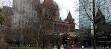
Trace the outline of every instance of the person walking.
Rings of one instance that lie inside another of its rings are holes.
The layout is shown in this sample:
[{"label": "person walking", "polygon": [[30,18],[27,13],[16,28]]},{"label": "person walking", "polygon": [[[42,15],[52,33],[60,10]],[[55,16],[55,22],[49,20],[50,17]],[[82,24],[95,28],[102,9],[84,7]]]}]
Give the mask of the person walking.
[{"label": "person walking", "polygon": [[56,44],[53,49],[57,49],[57,48]]},{"label": "person walking", "polygon": [[65,46],[61,45],[60,49],[64,49],[64,47]]},{"label": "person walking", "polygon": [[82,46],[82,49],[84,49],[84,46]]}]

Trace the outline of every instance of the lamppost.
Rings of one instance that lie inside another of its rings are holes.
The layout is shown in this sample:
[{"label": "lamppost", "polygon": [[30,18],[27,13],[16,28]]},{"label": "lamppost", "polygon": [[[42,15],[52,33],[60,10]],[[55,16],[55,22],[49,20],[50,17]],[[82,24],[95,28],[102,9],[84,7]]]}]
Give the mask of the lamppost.
[{"label": "lamppost", "polygon": [[3,7],[0,3],[0,13],[2,11]]},{"label": "lamppost", "polygon": [[68,49],[69,49],[70,42],[70,38],[68,36],[67,41],[67,45]]},{"label": "lamppost", "polygon": [[70,49],[70,34],[68,34],[67,43],[67,48]]}]

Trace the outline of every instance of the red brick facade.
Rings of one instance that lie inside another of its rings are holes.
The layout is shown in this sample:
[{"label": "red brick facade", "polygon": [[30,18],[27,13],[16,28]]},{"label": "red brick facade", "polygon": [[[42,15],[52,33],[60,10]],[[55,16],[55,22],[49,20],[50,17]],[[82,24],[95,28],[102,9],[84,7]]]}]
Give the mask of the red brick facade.
[{"label": "red brick facade", "polygon": [[74,32],[75,27],[74,23],[70,24],[71,23],[60,21],[55,21],[53,22],[54,32],[67,33],[71,31],[72,32]]}]

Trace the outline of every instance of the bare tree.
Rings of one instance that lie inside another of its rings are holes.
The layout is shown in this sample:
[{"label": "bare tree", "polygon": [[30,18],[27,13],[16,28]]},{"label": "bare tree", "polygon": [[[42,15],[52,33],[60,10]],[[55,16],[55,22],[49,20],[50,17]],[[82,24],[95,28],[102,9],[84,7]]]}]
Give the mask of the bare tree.
[{"label": "bare tree", "polygon": [[[96,49],[96,46],[97,44],[96,43],[97,43],[97,40],[96,41],[97,33],[99,30],[100,32],[105,32],[105,30],[108,30],[106,29],[105,22],[107,19],[105,19],[105,17],[111,17],[106,15],[106,14],[109,14],[109,12],[108,11],[105,11],[107,9],[107,7],[105,7],[108,4],[105,2],[105,0],[99,0],[97,1],[97,0],[79,0],[80,1],[80,6],[79,7],[81,8],[79,10],[80,11],[80,18],[84,20],[80,20],[81,23],[80,23],[81,27],[83,27],[83,29],[81,28],[80,29],[84,32],[83,30],[85,30],[86,33],[86,35],[90,36],[92,39],[93,40],[93,48]],[[90,28],[91,31],[90,33],[91,35],[93,33],[93,36],[89,35],[89,34],[87,34],[87,31],[86,31],[87,29],[84,29],[84,28]],[[108,13],[105,13],[105,12],[108,12]],[[87,22],[87,24],[84,23]],[[103,29],[104,31],[102,31]],[[102,16],[105,16],[105,17]],[[104,13],[103,12],[104,12]],[[105,20],[104,20],[105,19]],[[92,27],[91,27],[92,26]],[[91,33],[92,32],[92,33]]]},{"label": "bare tree", "polygon": [[[53,4],[49,5],[45,5],[44,3],[38,3],[38,4],[37,6],[36,2],[33,3],[35,3],[34,7],[37,12],[37,16],[38,20],[37,18],[38,23],[37,21],[38,26],[37,24],[38,28],[36,34],[37,34],[36,38],[37,44],[37,49],[39,49],[39,48],[41,44],[38,43],[42,43],[40,41],[40,39],[42,39],[43,49],[45,45],[44,46],[44,42],[47,42],[44,40],[49,39],[45,37],[49,35],[52,33],[52,22],[54,21],[55,17],[54,16],[56,15],[56,11],[59,9]],[[48,40],[47,43],[48,45]]]}]

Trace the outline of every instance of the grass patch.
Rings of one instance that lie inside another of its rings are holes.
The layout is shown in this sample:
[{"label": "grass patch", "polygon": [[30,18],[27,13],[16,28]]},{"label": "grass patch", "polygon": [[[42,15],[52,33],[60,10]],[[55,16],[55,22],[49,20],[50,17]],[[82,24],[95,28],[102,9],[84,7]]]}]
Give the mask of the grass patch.
[{"label": "grass patch", "polygon": [[[37,49],[34,47],[14,47],[8,46],[3,49]],[[52,48],[44,48],[47,49],[54,49]],[[43,48],[38,48],[41,49]]]}]

